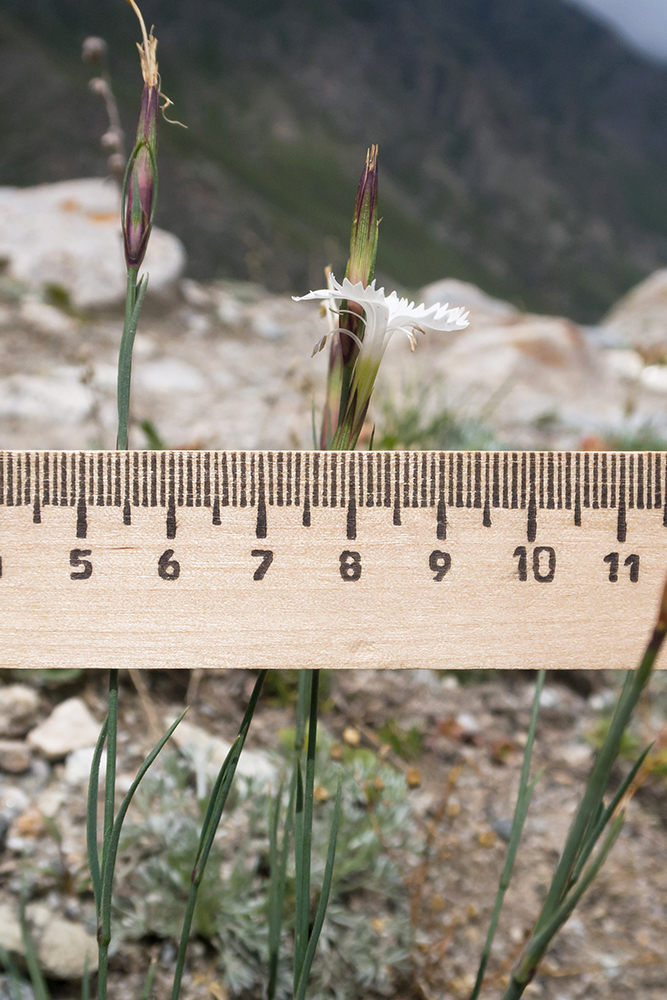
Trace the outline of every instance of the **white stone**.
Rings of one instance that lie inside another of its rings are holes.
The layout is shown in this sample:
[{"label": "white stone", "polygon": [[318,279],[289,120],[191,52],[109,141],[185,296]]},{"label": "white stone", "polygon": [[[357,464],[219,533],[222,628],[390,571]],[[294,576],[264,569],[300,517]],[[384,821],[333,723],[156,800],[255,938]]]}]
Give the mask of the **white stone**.
[{"label": "white stone", "polygon": [[22,684],[13,684],[6,686],[0,686],[0,738],[15,737],[22,737],[34,725],[39,707],[39,697],[34,689]]},{"label": "white stone", "polygon": [[[47,976],[62,980],[77,980],[83,978],[86,962],[91,973],[96,970],[98,957],[96,939],[79,924],[66,919],[55,913],[45,903],[31,903],[26,909],[26,914],[36,948],[40,967]],[[0,904],[0,944],[11,954],[25,956],[25,952],[18,915],[9,904]]]},{"label": "white stone", "polygon": [[217,314],[222,323],[234,326],[240,322],[242,315],[242,308],[240,303],[235,299],[228,295],[220,292],[217,308]]},{"label": "white stone", "polygon": [[78,424],[87,417],[94,403],[94,397],[90,388],[82,383],[77,369],[53,369],[51,376],[17,375],[0,379],[0,417],[9,417],[27,420],[36,420],[64,424]]},{"label": "white stone", "polygon": [[[124,299],[126,279],[120,222],[120,195],[114,182],[100,178],[89,178],[23,188],[0,188],[0,258],[8,260],[7,272],[10,277],[38,290],[50,284],[65,288],[76,308],[87,309],[111,305]],[[185,263],[185,251],[177,237],[156,228],[152,233],[143,270],[150,274],[149,293],[164,292],[179,278]]]},{"label": "white stone", "polygon": [[22,302],[19,313],[19,318],[24,322],[43,333],[66,337],[75,331],[76,325],[71,318],[60,310],[50,304],[31,299],[27,299]]},{"label": "white stone", "polygon": [[604,351],[603,355],[605,363],[610,371],[621,378],[629,380],[635,380],[640,377],[644,368],[644,361],[639,353],[630,349],[611,349]]},{"label": "white stone", "polygon": [[30,747],[24,741],[18,740],[8,740],[0,739],[0,770],[15,774],[23,773],[30,767],[31,757]]},{"label": "white stone", "polygon": [[667,269],[662,269],[655,272],[632,289],[616,303],[604,320],[604,327],[619,335],[630,345],[650,352],[667,348]]},{"label": "white stone", "polygon": [[263,305],[255,308],[251,315],[251,323],[253,331],[262,338],[269,340],[275,340],[285,338],[289,332],[285,326],[280,323],[272,313],[271,309]]},{"label": "white stone", "polygon": [[641,377],[641,382],[644,387],[652,391],[662,393],[667,392],[667,365],[649,365],[642,370]]},{"label": "white stone", "polygon": [[29,799],[23,790],[18,787],[3,783],[0,789],[0,811],[7,819],[11,820],[26,810],[29,804]]},{"label": "white stone", "polygon": [[137,365],[135,370],[137,382],[147,391],[162,394],[197,393],[202,391],[205,386],[205,381],[201,373],[192,365],[177,358],[169,357],[164,357],[151,362]]},{"label": "white stone", "polygon": [[[66,783],[71,786],[87,785],[89,780],[95,746],[80,748],[72,751],[66,756],[64,778]],[[106,770],[106,751],[103,751],[100,764],[99,777],[100,783],[104,781]]]},{"label": "white stone", "polygon": [[38,749],[50,760],[61,759],[73,750],[94,746],[97,740],[101,726],[93,717],[83,700],[74,696],[56,706],[48,718],[28,734],[28,742]]},{"label": "white stone", "polygon": [[561,757],[571,768],[581,768],[591,764],[593,753],[591,746],[583,743],[573,743],[563,747],[560,752]]},{"label": "white stone", "polygon": [[[172,737],[178,748],[190,758],[198,771],[204,768],[210,779],[214,779],[231,748],[231,744],[211,734],[195,724],[183,720],[177,728]],[[240,756],[236,771],[238,776],[248,779],[254,779],[266,783],[272,781],[276,774],[276,768],[268,755],[260,751],[244,749]]]}]

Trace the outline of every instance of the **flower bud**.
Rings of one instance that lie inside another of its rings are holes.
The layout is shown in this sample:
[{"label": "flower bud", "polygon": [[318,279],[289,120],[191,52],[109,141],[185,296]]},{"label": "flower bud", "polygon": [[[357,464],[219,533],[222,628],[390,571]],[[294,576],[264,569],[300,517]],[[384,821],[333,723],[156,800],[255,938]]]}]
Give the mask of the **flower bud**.
[{"label": "flower bud", "polygon": [[345,275],[353,285],[361,281],[365,287],[369,284],[373,276],[377,251],[379,221],[377,215],[378,191],[378,148],[374,144],[367,153],[366,162],[359,184],[355,206],[355,211],[350,244],[350,254]]},{"label": "flower bud", "polygon": [[153,221],[157,183],[157,129],[160,103],[158,66],[156,56],[157,40],[152,33],[148,34],[142,16],[134,0],[128,0],[138,17],[142,28],[143,44],[138,44],[144,83],[134,147],[126,170],[123,207],[123,227],[126,264],[129,269],[138,269],[144,258]]},{"label": "flower bud", "polygon": [[159,96],[157,88],[144,86],[134,149],[127,168],[123,226],[126,264],[128,268],[139,268],[144,258],[152,225],[156,185],[157,124],[159,109]]},{"label": "flower bud", "polygon": [[108,46],[104,39],[97,37],[88,37],[83,41],[82,52],[82,59],[85,64],[91,66],[97,66],[105,63],[107,58]]}]

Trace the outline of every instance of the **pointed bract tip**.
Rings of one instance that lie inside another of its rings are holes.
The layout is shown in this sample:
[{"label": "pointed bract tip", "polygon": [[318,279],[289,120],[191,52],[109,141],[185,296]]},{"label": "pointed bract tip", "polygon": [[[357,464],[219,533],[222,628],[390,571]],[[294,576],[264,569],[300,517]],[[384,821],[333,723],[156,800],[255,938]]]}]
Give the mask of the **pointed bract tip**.
[{"label": "pointed bract tip", "polygon": [[373,275],[377,250],[378,228],[377,203],[378,199],[378,146],[372,145],[367,151],[364,169],[359,184],[356,197],[350,244],[350,252],[346,274],[353,284],[360,282],[365,286],[371,281]]},{"label": "pointed bract tip", "polygon": [[140,55],[142,74],[145,84],[152,88],[159,88],[159,80],[158,65],[156,56],[157,40],[151,31],[147,32],[144,20],[140,10],[135,0],[127,0],[134,11],[140,23],[143,41],[136,44]]}]

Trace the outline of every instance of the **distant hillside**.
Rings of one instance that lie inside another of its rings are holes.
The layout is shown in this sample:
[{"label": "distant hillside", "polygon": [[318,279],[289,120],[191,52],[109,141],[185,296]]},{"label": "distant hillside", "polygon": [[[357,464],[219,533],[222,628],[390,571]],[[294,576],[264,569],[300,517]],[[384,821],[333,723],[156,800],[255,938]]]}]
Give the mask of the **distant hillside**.
[{"label": "distant hillside", "polygon": [[[448,274],[468,279],[525,306],[594,321],[632,283],[667,260],[667,72],[645,61],[577,9],[556,0],[144,0],[145,18],[155,22],[164,88],[176,102],[176,114],[190,128],[162,127],[159,222],[181,235],[189,250],[192,274],[255,278],[278,290],[300,290],[321,280],[321,266],[330,261],[340,269],[345,256],[354,191],[367,143],[380,143],[382,224],[378,264],[381,274],[412,288]],[[105,125],[102,109],[86,88],[88,72],[79,62],[80,41],[89,33],[109,40],[113,75],[130,131],[141,85],[133,46],[138,34],[131,9],[121,0],[0,0],[0,183],[27,183],[105,171],[97,140]]]}]

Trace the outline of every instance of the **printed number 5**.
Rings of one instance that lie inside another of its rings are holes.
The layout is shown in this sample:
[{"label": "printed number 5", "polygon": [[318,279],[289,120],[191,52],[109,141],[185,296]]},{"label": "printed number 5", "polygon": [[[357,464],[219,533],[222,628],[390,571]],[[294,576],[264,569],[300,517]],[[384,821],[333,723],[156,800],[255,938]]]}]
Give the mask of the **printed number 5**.
[{"label": "printed number 5", "polygon": [[83,557],[92,555],[92,550],[73,549],[70,553],[70,566],[75,567],[82,567],[79,572],[71,572],[69,577],[73,580],[84,580],[91,577],[93,570],[92,563]]}]

